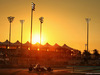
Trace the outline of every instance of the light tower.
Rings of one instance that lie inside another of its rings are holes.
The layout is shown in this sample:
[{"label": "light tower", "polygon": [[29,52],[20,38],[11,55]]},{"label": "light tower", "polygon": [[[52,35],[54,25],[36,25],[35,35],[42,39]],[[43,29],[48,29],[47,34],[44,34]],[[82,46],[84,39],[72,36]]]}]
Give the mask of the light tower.
[{"label": "light tower", "polygon": [[30,41],[30,51],[32,47],[32,28],[33,16],[33,11],[35,11],[35,5],[32,1],[32,5],[31,14],[31,30]]},{"label": "light tower", "polygon": [[9,33],[9,45],[10,47],[11,37],[11,24],[13,21],[15,17],[9,16],[11,17],[7,17],[10,24]]},{"label": "light tower", "polygon": [[21,26],[21,51],[22,49],[22,43],[23,31],[23,24],[25,20],[20,20]]},{"label": "light tower", "polygon": [[90,18],[86,18],[87,26],[87,50],[88,52],[88,47],[89,41],[88,43],[89,39],[89,22],[91,19]]},{"label": "light tower", "polygon": [[43,19],[45,18],[41,17],[39,18],[40,22],[40,46],[41,44],[41,39],[42,31],[42,27]]}]

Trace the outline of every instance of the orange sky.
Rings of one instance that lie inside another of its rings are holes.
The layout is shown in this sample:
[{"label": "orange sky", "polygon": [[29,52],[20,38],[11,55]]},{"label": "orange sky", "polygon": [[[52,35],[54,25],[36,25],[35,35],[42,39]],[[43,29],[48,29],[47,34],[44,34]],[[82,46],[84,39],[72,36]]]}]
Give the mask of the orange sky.
[{"label": "orange sky", "polygon": [[14,16],[15,18],[12,24],[11,41],[11,42],[15,42],[17,40],[21,41],[21,25],[19,20],[23,19],[25,20],[24,24],[23,33],[23,43],[27,42],[25,41],[30,41],[30,36],[31,18],[31,2],[34,2],[36,5],[35,10],[33,14],[33,42],[37,37],[39,40],[40,26],[39,17],[43,16],[44,18],[44,22],[42,26],[42,34],[43,40],[42,44],[49,43],[53,46],[56,42],[57,43],[60,45],[66,44],[71,47],[76,49],[83,50],[85,49],[86,39],[86,23],[85,18],[87,18],[87,17],[91,18],[90,24],[89,43],[89,50],[97,49],[100,50],[100,45],[99,47],[100,41],[100,20],[100,0],[0,0],[0,41],[2,42],[9,38],[9,23],[7,17],[10,16]]}]

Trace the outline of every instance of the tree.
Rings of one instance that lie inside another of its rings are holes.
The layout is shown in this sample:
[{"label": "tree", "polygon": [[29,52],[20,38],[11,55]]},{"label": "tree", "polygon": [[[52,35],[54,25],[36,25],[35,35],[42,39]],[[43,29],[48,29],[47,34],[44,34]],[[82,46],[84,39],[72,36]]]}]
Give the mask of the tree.
[{"label": "tree", "polygon": [[78,51],[77,56],[78,59],[81,59],[81,51]]},{"label": "tree", "polygon": [[86,50],[84,50],[83,54],[84,58],[83,56],[85,62],[88,63],[88,59],[91,59],[91,53]]},{"label": "tree", "polygon": [[97,49],[95,49],[93,50],[93,54],[96,60],[97,59],[99,58],[99,54]]},{"label": "tree", "polygon": [[90,57],[91,53],[86,50],[84,50],[83,54],[86,58],[87,56]]}]

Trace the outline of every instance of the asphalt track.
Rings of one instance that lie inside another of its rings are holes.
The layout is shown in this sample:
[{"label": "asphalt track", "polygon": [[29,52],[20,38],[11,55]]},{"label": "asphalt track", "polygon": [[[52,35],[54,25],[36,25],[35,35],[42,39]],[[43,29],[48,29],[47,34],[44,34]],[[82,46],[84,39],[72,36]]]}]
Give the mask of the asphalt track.
[{"label": "asphalt track", "polygon": [[66,70],[66,69],[59,70],[55,70],[52,72],[34,72],[36,71],[29,72],[28,69],[0,69],[0,75],[86,75],[82,73],[71,73],[71,72]]}]

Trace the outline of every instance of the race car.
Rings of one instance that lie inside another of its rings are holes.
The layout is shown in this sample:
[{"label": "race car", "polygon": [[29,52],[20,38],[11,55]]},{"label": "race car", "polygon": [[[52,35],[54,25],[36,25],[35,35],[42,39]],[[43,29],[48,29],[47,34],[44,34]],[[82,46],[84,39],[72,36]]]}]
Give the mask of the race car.
[{"label": "race car", "polygon": [[52,67],[45,68],[47,67],[41,66],[38,64],[37,63],[34,67],[31,65],[30,64],[29,71],[35,70],[34,71],[42,72],[46,71],[50,72],[54,70],[50,68]]}]

